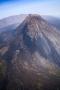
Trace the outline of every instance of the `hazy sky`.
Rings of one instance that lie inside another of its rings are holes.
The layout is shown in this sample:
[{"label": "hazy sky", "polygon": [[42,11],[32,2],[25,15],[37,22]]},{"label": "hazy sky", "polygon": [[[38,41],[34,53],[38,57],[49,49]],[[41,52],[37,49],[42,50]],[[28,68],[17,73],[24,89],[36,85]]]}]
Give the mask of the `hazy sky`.
[{"label": "hazy sky", "polygon": [[0,19],[6,17],[19,14],[25,14],[34,13],[42,15],[49,15],[53,16],[60,17],[60,0],[0,0]]}]

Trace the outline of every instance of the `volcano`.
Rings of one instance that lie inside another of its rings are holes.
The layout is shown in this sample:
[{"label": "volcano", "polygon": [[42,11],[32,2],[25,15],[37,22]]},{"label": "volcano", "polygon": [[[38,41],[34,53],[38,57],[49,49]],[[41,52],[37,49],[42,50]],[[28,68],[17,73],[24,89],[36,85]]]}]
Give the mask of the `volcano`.
[{"label": "volcano", "polygon": [[2,85],[0,86],[1,88],[1,90],[58,90],[56,89],[60,90],[60,31],[56,29],[56,28],[52,26],[46,21],[38,15],[35,15],[29,14],[24,20],[16,29],[2,32],[0,35],[0,57],[3,62],[4,60],[4,62],[6,66],[5,72],[3,78],[3,80],[1,82]]}]

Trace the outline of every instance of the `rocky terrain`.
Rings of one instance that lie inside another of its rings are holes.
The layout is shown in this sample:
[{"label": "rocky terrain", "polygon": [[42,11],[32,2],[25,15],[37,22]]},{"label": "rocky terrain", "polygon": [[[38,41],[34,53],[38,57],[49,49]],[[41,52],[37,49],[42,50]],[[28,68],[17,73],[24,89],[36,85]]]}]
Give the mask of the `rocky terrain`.
[{"label": "rocky terrain", "polygon": [[[19,15],[16,15],[8,17],[1,19],[0,20],[0,33],[5,31],[12,30],[16,29],[23,21],[28,15],[29,14],[23,14]],[[57,28],[57,30],[60,30],[60,18],[54,17],[52,16],[42,15],[40,16],[44,19],[50,24]]]},{"label": "rocky terrain", "polygon": [[38,15],[33,15],[29,14],[31,15],[26,16],[22,23],[20,23],[18,27],[15,28],[17,29],[9,30],[5,30],[5,31],[0,33],[0,74],[1,79],[0,82],[0,90],[60,90],[60,31],[58,30]]}]

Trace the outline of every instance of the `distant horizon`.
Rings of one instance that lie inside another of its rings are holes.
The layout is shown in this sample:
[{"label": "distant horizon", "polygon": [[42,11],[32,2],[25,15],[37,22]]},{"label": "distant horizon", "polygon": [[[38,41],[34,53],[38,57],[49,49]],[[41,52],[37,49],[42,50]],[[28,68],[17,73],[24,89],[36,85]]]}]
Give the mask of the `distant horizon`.
[{"label": "distant horizon", "polygon": [[[9,16],[11,15],[1,18],[0,19],[0,20],[5,19],[11,17],[22,15],[27,15],[32,14],[30,13],[28,14],[16,14]],[[56,18],[60,19],[60,17],[56,16],[48,15],[43,15],[35,13],[31,15],[37,14],[35,15],[40,15],[42,18],[44,16]]]},{"label": "distant horizon", "polygon": [[60,18],[60,0],[32,0],[34,1],[30,0],[0,0],[0,19],[2,19],[10,16],[24,14],[34,14],[35,13],[41,15],[46,15]]}]

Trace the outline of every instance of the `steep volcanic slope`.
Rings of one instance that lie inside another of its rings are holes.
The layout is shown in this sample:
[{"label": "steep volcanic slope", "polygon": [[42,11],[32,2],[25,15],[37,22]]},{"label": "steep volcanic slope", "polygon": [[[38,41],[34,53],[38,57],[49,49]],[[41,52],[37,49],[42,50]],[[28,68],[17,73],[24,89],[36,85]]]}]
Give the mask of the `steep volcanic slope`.
[{"label": "steep volcanic slope", "polygon": [[8,17],[0,20],[0,33],[4,31],[11,30],[17,29],[15,28],[18,27],[20,23],[22,23],[24,19],[25,19],[27,15],[23,14],[19,15],[17,15]]},{"label": "steep volcanic slope", "polygon": [[60,18],[51,16],[41,16],[51,24],[57,28],[59,31],[60,29]]},{"label": "steep volcanic slope", "polygon": [[[23,20],[29,15],[27,14],[23,14],[19,15],[16,15],[5,18],[0,20],[0,33],[4,31],[7,31],[16,29],[19,25],[19,24],[23,22]],[[60,19],[55,17],[49,16],[42,16],[42,17],[55,27],[59,30],[60,28]]]},{"label": "steep volcanic slope", "polygon": [[60,36],[60,32],[56,30],[57,29],[51,26],[44,20],[38,15],[28,15],[21,25],[15,30],[11,31],[7,31],[0,34],[0,57],[7,63],[6,76],[3,81],[6,84],[2,87],[0,87],[4,90],[18,90],[16,89],[23,90],[55,90],[60,89],[60,40],[59,42]]}]

